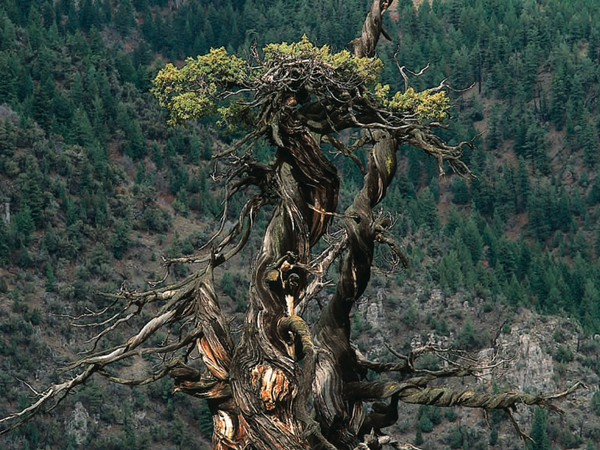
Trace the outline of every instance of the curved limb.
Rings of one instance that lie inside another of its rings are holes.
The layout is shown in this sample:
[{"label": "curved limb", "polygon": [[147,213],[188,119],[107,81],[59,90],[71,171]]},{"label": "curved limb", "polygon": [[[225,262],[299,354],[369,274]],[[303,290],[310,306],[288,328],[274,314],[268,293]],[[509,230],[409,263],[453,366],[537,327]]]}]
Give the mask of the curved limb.
[{"label": "curved limb", "polygon": [[373,57],[381,34],[389,40],[391,39],[388,33],[384,30],[383,26],[382,15],[393,1],[387,0],[374,0],[372,4],[371,9],[365,20],[361,34],[361,37],[351,42],[354,48],[355,55],[361,57]]},{"label": "curved limb", "polygon": [[[369,123],[359,123],[357,114],[350,117],[353,125],[373,130],[374,148],[367,154],[367,167],[363,186],[351,205],[345,213],[346,217],[358,217],[354,220],[344,220],[349,243],[335,294],[322,314],[314,329],[314,341],[321,349],[318,359],[316,372],[317,376],[313,391],[316,413],[325,436],[343,448],[350,447],[355,439],[353,431],[360,427],[363,418],[352,413],[360,404],[361,399],[350,400],[344,393],[346,383],[356,383],[366,372],[357,362],[356,356],[350,344],[350,323],[349,314],[354,303],[363,293],[369,281],[374,251],[374,242],[390,243],[382,232],[381,224],[377,224],[373,217],[373,208],[383,199],[396,171],[396,150],[399,144],[406,141],[406,136],[412,136],[409,142],[437,157],[441,162],[450,159],[450,164],[466,171],[457,160],[464,144],[454,147],[446,145],[429,133],[429,127],[404,122],[397,125],[393,123],[385,124],[378,113],[365,104],[367,113],[362,120],[368,119]],[[365,22],[361,38],[353,42],[356,55],[362,57],[374,57],[375,46],[383,29],[381,15],[388,4],[382,1],[374,0],[371,11]],[[339,400],[345,398],[351,406]]]},{"label": "curved limb", "polygon": [[358,216],[357,220],[345,219],[344,223],[349,241],[348,251],[345,257],[335,294],[322,314],[314,330],[315,342],[322,348],[317,365],[317,378],[314,391],[316,411],[326,436],[332,439],[335,433],[341,445],[349,447],[353,445],[354,437],[351,411],[343,401],[343,387],[345,383],[357,381],[361,375],[357,365],[355,355],[350,343],[350,323],[349,314],[354,303],[363,293],[369,281],[377,233],[373,216],[373,209],[383,198],[396,170],[396,141],[391,135],[380,135],[380,140],[368,155],[367,170],[363,187],[344,215],[351,217]]},{"label": "curved limb", "polygon": [[[407,403],[445,407],[461,406],[466,407],[488,409],[500,409],[506,411],[519,436],[525,440],[531,439],[521,429],[512,416],[511,411],[519,404],[540,406],[561,413],[563,412],[551,401],[563,398],[584,387],[581,383],[577,383],[565,391],[550,395],[534,395],[518,392],[514,392],[495,394],[484,394],[471,391],[455,391],[449,388],[436,388],[426,387],[426,380],[418,379],[417,383],[412,380],[404,383],[382,382],[360,382],[347,384],[345,393],[350,397],[362,399],[379,399],[397,396],[400,401]],[[466,375],[457,371],[457,377]]]},{"label": "curved limb", "polygon": [[56,400],[54,404],[50,409],[52,409],[58,405],[72,389],[86,382],[97,370],[96,366],[90,365],[81,373],[68,381],[58,384],[52,386],[42,393],[38,395],[40,398],[30,406],[16,413],[0,419],[0,424],[10,424],[4,429],[0,430],[0,435],[7,433],[13,430],[29,420],[41,411],[48,404],[53,400]]}]

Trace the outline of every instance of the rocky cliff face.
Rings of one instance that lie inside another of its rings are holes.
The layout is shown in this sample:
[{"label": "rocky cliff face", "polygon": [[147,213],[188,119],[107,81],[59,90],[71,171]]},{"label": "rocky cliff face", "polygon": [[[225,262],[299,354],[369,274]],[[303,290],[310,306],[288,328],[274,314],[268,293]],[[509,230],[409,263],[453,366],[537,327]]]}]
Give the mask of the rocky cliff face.
[{"label": "rocky cliff face", "polygon": [[[392,289],[374,289],[358,306],[362,332],[354,338],[359,347],[370,360],[388,361],[394,358],[388,350],[387,345],[405,354],[410,350],[426,344],[434,344],[440,347],[469,348],[469,353],[477,359],[481,365],[492,364],[500,360],[506,361],[492,371],[484,371],[480,377],[449,381],[456,389],[495,390],[518,390],[533,394],[549,394],[561,392],[579,381],[590,387],[576,392],[567,399],[556,403],[566,414],[550,413],[548,424],[549,441],[554,449],[578,448],[585,449],[587,445],[597,445],[600,449],[600,418],[593,411],[591,399],[599,381],[600,336],[584,336],[580,327],[569,318],[541,316],[527,309],[514,310],[506,305],[493,305],[480,298],[468,298],[463,294],[447,296],[437,289],[427,293],[422,288],[406,286],[399,295]],[[503,413],[486,414],[482,411],[456,408],[453,412],[443,411],[433,413],[411,405],[402,405],[400,412],[401,416],[396,427],[386,430],[403,436],[404,441],[414,443],[419,429],[423,440],[419,447],[425,449],[466,448],[482,448],[520,449],[525,448]],[[527,407],[519,407],[514,416],[524,431],[530,432],[535,409]],[[423,417],[428,414],[434,418],[432,429]],[[440,365],[445,364],[432,358],[427,362]],[[464,443],[456,447],[458,441]]]},{"label": "rocky cliff face", "polygon": [[90,420],[89,414],[81,402],[76,402],[75,406],[70,419],[66,424],[66,433],[69,439],[77,446],[82,445],[88,437],[88,424]]},{"label": "rocky cliff face", "polygon": [[513,325],[508,333],[501,333],[496,341],[497,351],[503,358],[512,360],[511,369],[504,374],[507,383],[521,390],[530,390],[534,392],[550,392],[558,389],[557,380],[554,376],[554,362],[552,356],[552,330],[556,330],[559,326],[557,319],[547,321],[535,316],[529,311],[523,311],[519,321]]}]

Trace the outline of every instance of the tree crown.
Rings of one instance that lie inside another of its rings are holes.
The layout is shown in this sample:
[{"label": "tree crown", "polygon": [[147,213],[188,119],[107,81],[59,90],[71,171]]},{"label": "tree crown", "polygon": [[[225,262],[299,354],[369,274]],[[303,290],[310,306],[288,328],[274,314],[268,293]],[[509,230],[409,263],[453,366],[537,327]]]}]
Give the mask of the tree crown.
[{"label": "tree crown", "polygon": [[447,117],[449,102],[446,93],[441,88],[417,92],[411,87],[402,92],[390,93],[390,86],[378,83],[383,65],[379,58],[357,57],[347,50],[334,52],[326,45],[317,48],[305,35],[299,42],[267,45],[260,54],[253,48],[251,61],[246,61],[234,55],[229,55],[224,48],[212,49],[209,54],[187,59],[180,69],[168,63],[155,78],[153,91],[161,105],[169,110],[172,125],[207,116],[217,115],[219,124],[232,131],[246,126],[252,128],[273,122],[282,108],[298,107],[300,113],[314,127],[327,121],[334,125],[329,132],[376,122],[393,128],[405,123],[443,122]]}]

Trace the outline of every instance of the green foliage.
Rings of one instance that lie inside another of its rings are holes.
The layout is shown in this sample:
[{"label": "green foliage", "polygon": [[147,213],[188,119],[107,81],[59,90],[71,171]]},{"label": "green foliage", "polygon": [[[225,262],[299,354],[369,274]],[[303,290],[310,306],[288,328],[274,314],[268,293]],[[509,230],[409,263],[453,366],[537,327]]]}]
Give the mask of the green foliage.
[{"label": "green foliage", "polygon": [[11,239],[8,228],[4,220],[0,218],[0,265],[9,261],[10,252],[11,248]]},{"label": "green foliage", "polygon": [[7,294],[9,291],[8,285],[4,277],[0,277],[0,293]]},{"label": "green foliage", "polygon": [[563,364],[572,362],[574,358],[573,352],[566,346],[560,345],[554,353],[553,356],[556,361]]},{"label": "green foliage", "polygon": [[428,416],[426,415],[422,415],[418,422],[418,428],[421,432],[425,433],[429,433],[433,431],[434,426],[432,422]]},{"label": "green foliage", "polygon": [[459,177],[455,177],[455,178],[452,184],[452,189],[453,197],[452,199],[453,203],[461,205],[470,204],[470,195],[467,184],[463,179]]},{"label": "green foliage", "polygon": [[[161,105],[168,109],[171,117],[169,123],[173,125],[216,114],[219,118],[217,123],[232,131],[236,129],[237,124],[246,123],[255,126],[255,119],[251,117],[249,105],[241,100],[236,90],[253,91],[260,101],[274,93],[279,97],[289,91],[299,91],[301,87],[308,88],[311,94],[318,96],[331,95],[331,89],[343,88],[346,92],[361,87],[372,87],[379,78],[383,63],[377,58],[360,58],[345,50],[333,54],[329,46],[315,47],[305,34],[299,42],[293,43],[269,44],[263,49],[264,59],[260,66],[251,67],[235,55],[229,55],[224,48],[213,49],[207,54],[194,59],[188,58],[185,65],[179,69],[169,63],[156,76],[152,90]],[[390,86],[378,84],[370,94],[371,98],[384,109],[419,122],[434,121],[440,122],[446,119],[450,101],[443,90],[416,91],[412,87],[403,92],[397,92],[389,99]],[[289,79],[284,75],[288,69],[297,73],[305,70],[305,75],[298,78],[296,74]],[[295,78],[308,81],[295,81],[293,86],[289,84]]]},{"label": "green foliage", "polygon": [[457,420],[457,416],[458,417],[454,408],[445,408],[444,417],[450,422],[454,422]]},{"label": "green foliage", "polygon": [[119,2],[117,9],[115,13],[115,24],[118,30],[124,35],[130,28],[136,27],[136,21],[134,15],[134,9],[131,0],[123,0]]},{"label": "green foliage", "polygon": [[424,439],[423,438],[421,429],[418,427],[417,427],[414,444],[418,446],[424,443]]},{"label": "green foliage", "polygon": [[[567,449],[574,449],[579,448],[583,443],[583,439],[577,434],[573,434],[570,430],[566,429],[561,431],[559,435],[559,439],[562,445]],[[545,446],[543,449],[546,450]],[[533,449],[536,450],[538,449]]]},{"label": "green foliage", "polygon": [[118,259],[122,259],[125,253],[131,244],[131,236],[130,238],[131,226],[127,219],[119,219],[114,227],[114,233],[111,239],[111,245],[114,257]]},{"label": "green foliage", "polygon": [[221,286],[224,293],[234,300],[236,300],[238,295],[237,288],[233,275],[230,271],[225,271],[222,277],[221,282]]},{"label": "green foliage", "polygon": [[437,230],[440,224],[439,214],[437,208],[437,202],[432,191],[429,187],[425,187],[419,194],[417,203],[419,209],[418,218],[420,222],[430,228],[432,231]]},{"label": "green foliage", "polygon": [[268,44],[263,50],[266,66],[269,67],[282,61],[304,61],[309,60],[310,64],[330,66],[334,72],[333,77],[341,83],[351,82],[368,86],[373,85],[379,77],[382,67],[382,62],[376,58],[360,58],[355,56],[347,50],[343,50],[337,53],[332,53],[328,45],[319,48],[312,44],[305,34],[299,42],[295,43]]},{"label": "green foliage", "polygon": [[538,407],[535,411],[534,418],[530,435],[535,442],[529,445],[530,450],[550,450],[550,447],[547,429],[548,416],[547,411],[543,409]]},{"label": "green foliage", "polygon": [[13,228],[12,232],[16,243],[26,247],[30,243],[31,235],[35,229],[35,224],[31,215],[31,210],[28,205],[25,205],[14,217],[12,222]]},{"label": "green foliage", "polygon": [[591,399],[592,409],[593,407],[594,413],[598,416],[600,416],[600,391],[596,391],[593,395]]},{"label": "green foliage", "polygon": [[437,407],[433,406],[420,406],[419,411],[417,416],[418,420],[417,425],[417,429],[424,433],[428,433],[432,432],[435,426],[441,424],[442,418],[441,409]]},{"label": "green foliage", "polygon": [[448,443],[451,449],[459,449],[463,447],[463,435],[462,431],[460,427],[454,427],[452,430],[450,435],[448,439]]},{"label": "green foliage", "polygon": [[54,291],[56,286],[56,280],[52,266],[51,262],[47,262],[46,267],[46,289],[49,293],[50,292]]},{"label": "green foliage", "polygon": [[458,348],[471,349],[471,350],[485,346],[489,342],[490,338],[489,331],[476,329],[471,317],[467,317],[460,332],[459,333],[456,340],[456,344]]},{"label": "green foliage", "polygon": [[413,326],[418,316],[418,314],[416,306],[413,301],[409,301],[408,307],[405,309],[405,313],[403,314],[401,318],[403,322],[404,323],[409,326]]},{"label": "green foliage", "polygon": [[490,446],[494,446],[498,444],[498,432],[496,427],[493,427],[490,433],[489,444]]},{"label": "green foliage", "polygon": [[173,64],[167,64],[165,68],[161,70],[155,79],[152,91],[157,97],[160,104],[169,109],[171,115],[170,124],[184,123],[189,120],[217,113],[217,101],[220,90],[242,85],[246,77],[247,66],[243,60],[234,55],[229,55],[224,48],[210,50],[209,54],[195,58],[197,59],[188,58],[185,65],[181,69],[177,69]]},{"label": "green foliage", "polygon": [[213,433],[213,421],[211,413],[206,402],[198,402],[195,412],[195,417],[198,421],[198,427],[201,433],[208,439],[212,437]]},{"label": "green foliage", "polygon": [[416,92],[414,88],[410,87],[404,92],[396,92],[390,99],[389,96],[390,85],[382,86],[378,84],[374,91],[373,95],[382,105],[385,109],[402,114],[406,114],[415,115],[420,123],[431,121],[444,122],[448,116],[448,110],[450,106],[449,99],[444,91],[426,91]]},{"label": "green foliage", "polygon": [[452,293],[456,292],[458,288],[462,286],[463,278],[460,265],[456,251],[452,250],[446,255],[442,257],[439,268],[440,280],[440,285],[447,291]]},{"label": "green foliage", "polygon": [[166,211],[154,203],[143,209],[143,211],[134,224],[134,229],[145,230],[158,233],[166,233],[171,227],[173,220],[172,216]]}]

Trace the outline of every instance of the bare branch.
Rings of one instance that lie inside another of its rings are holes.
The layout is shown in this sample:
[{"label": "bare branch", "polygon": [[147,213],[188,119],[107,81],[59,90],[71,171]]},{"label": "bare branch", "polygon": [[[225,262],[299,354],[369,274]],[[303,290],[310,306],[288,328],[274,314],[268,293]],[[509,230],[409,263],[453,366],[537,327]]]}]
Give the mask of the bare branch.
[{"label": "bare branch", "polygon": [[347,235],[345,234],[338,239],[327,249],[323,252],[318,257],[314,258],[311,267],[311,273],[317,276],[309,283],[305,289],[304,293],[295,307],[295,314],[302,315],[309,301],[315,297],[326,286],[331,283],[323,281],[328,273],[330,267],[338,258],[347,246],[348,242]]},{"label": "bare branch", "polygon": [[[93,347],[89,350],[85,353],[91,353],[96,349],[97,345],[101,338],[115,329],[121,324],[126,322],[138,313],[130,313],[130,314],[117,320],[111,325],[103,329],[100,333],[86,341],[86,343],[94,342]],[[75,323],[74,326],[78,326]],[[95,325],[97,324],[92,324]]]},{"label": "bare branch", "polygon": [[503,409],[510,421],[518,435],[520,439],[521,439],[525,442],[529,442],[534,443],[534,440],[527,434],[523,431],[518,423],[515,419],[512,413],[510,408],[506,407],[508,408],[503,408]]},{"label": "bare branch", "polygon": [[40,412],[52,400],[56,400],[55,404],[50,407],[55,408],[73,388],[82,384],[97,371],[97,367],[93,365],[89,365],[83,372],[70,380],[66,382],[52,386],[42,393],[37,401],[28,407],[16,413],[10,415],[4,418],[0,419],[0,424],[10,423],[8,427],[0,431],[0,435],[7,433],[13,430],[27,421]]},{"label": "bare branch", "polygon": [[[416,76],[420,76],[428,69],[430,65],[429,63],[418,72],[409,71],[405,66],[401,66],[398,59],[399,47],[397,47],[396,51],[393,56],[398,70],[402,77],[404,81],[404,92],[408,91],[409,87],[409,81],[408,77],[406,73],[407,71],[411,75]],[[445,80],[439,85],[443,86]],[[437,87],[436,90],[440,90]]]}]

